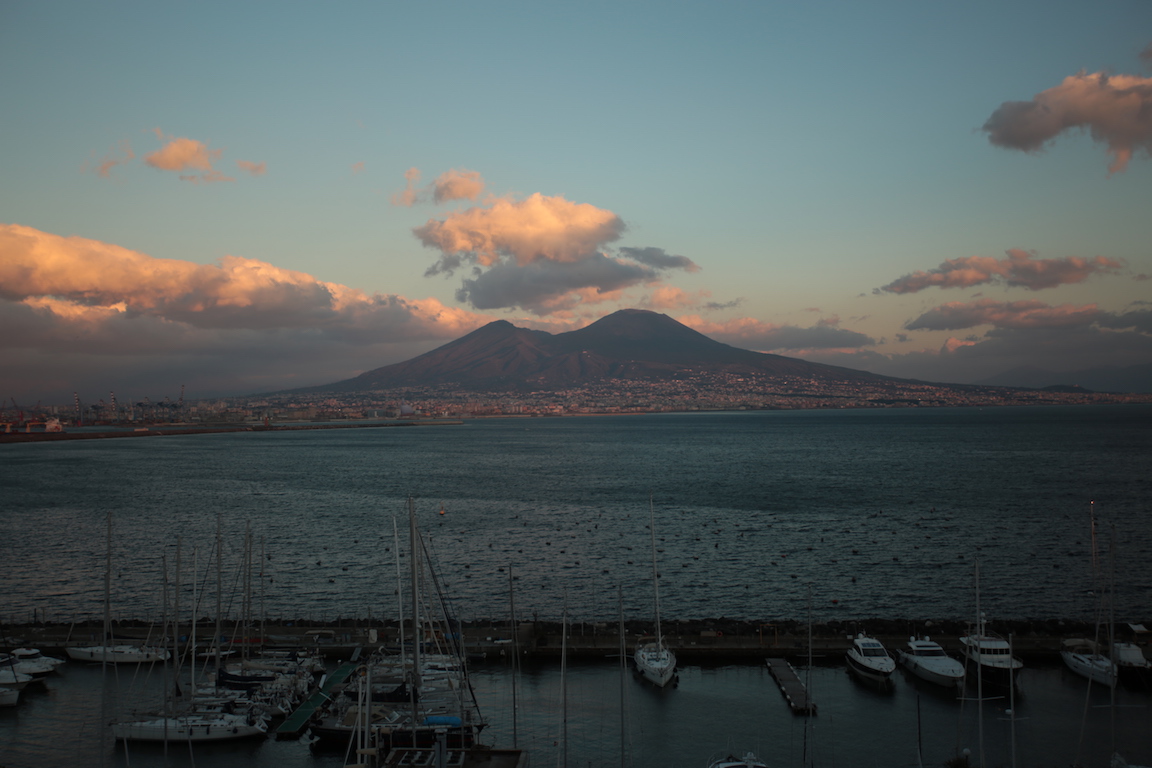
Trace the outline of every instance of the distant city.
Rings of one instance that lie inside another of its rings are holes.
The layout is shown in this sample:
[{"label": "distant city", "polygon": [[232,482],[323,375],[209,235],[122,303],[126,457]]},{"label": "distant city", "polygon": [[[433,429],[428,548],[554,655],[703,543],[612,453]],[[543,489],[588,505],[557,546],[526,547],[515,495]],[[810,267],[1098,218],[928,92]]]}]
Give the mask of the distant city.
[{"label": "distant city", "polygon": [[484,392],[444,385],[429,387],[409,387],[350,393],[294,392],[203,400],[165,399],[159,401],[76,403],[26,410],[11,406],[0,415],[0,423],[8,430],[40,430],[49,419],[57,419],[66,427],[148,423],[229,424],[282,424],[291,422],[420,418],[463,418],[509,416],[554,416],[709,411],[947,407],[1143,403],[1152,402],[1152,394],[1095,393],[1070,387],[1035,390],[969,385],[948,385],[918,382],[880,381],[831,382],[808,378],[703,372],[677,380],[612,379],[557,390]]}]

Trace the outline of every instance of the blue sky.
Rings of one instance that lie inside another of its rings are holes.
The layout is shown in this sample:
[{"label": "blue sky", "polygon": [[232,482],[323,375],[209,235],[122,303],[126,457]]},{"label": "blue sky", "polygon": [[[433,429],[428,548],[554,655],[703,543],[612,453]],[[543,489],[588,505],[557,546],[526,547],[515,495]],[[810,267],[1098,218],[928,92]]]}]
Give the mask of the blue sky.
[{"label": "blue sky", "polygon": [[[174,394],[184,382],[191,396],[254,392],[336,380],[431,349],[495,318],[553,331],[570,330],[625,306],[653,308],[736,346],[916,378],[974,382],[1023,365],[1061,371],[1152,362],[1150,176],[1152,89],[1152,7],[1145,2],[928,4],[924,3],[486,3],[196,4],[12,2],[0,6],[0,319],[6,360],[0,395],[19,399]],[[1008,101],[1031,105],[1023,114],[997,111]],[[914,272],[938,277],[898,284]],[[1117,146],[1132,156],[1117,170]]]}]

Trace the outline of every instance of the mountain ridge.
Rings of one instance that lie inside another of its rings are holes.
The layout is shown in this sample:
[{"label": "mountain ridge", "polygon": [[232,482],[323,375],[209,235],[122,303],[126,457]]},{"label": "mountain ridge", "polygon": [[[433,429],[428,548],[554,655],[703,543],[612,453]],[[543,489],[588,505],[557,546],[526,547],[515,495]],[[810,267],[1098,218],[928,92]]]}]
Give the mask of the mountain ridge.
[{"label": "mountain ridge", "polygon": [[610,379],[655,380],[678,380],[703,371],[813,379],[829,383],[905,381],[868,372],[742,349],[719,342],[659,312],[624,308],[580,329],[558,334],[521,328],[505,320],[494,321],[438,348],[402,362],[376,368],[352,378],[327,384],[292,390],[298,393],[341,393],[411,387],[439,387],[452,385],[477,391],[557,389]]}]

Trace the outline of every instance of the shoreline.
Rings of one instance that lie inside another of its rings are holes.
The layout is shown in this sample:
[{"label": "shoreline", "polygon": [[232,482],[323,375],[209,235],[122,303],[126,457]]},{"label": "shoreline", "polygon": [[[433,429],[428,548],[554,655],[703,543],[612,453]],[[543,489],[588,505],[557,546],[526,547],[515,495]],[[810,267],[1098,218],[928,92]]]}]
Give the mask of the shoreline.
[{"label": "shoreline", "polygon": [[156,425],[144,428],[86,432],[68,432],[0,433],[0,444],[97,439],[235,433],[301,431],[343,429],[360,429],[421,426],[458,426],[465,422],[460,419],[428,419],[390,422],[352,423],[322,423],[279,425],[255,425],[192,427],[186,428],[175,425]]}]

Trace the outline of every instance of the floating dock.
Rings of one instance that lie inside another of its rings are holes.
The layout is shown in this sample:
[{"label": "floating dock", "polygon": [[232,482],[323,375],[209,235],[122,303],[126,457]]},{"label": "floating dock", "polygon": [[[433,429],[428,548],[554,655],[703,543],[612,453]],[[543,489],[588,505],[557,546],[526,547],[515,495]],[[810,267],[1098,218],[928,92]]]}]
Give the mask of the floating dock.
[{"label": "floating dock", "polygon": [[328,700],[330,691],[337,685],[344,682],[359,665],[353,662],[348,662],[341,665],[327,677],[320,689],[315,692],[278,726],[275,732],[276,740],[298,739],[308,725],[315,711]]},{"label": "floating dock", "polygon": [[812,715],[816,713],[816,705],[810,698],[808,692],[791,665],[786,659],[775,657],[765,659],[771,674],[778,684],[783,695],[794,713]]}]

